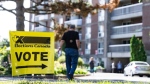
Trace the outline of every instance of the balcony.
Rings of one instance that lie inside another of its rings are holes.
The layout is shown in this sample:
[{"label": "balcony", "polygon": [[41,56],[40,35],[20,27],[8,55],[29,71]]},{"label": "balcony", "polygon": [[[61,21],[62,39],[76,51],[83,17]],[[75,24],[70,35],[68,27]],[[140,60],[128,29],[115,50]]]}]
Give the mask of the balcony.
[{"label": "balcony", "polygon": [[40,27],[35,27],[34,31],[40,31],[45,32],[46,31],[50,31],[49,28],[48,28],[42,26],[38,26]]},{"label": "balcony", "polygon": [[142,23],[139,23],[137,24],[126,25],[120,26],[116,26],[112,28],[111,37],[111,39],[126,38],[129,38],[133,36],[134,35],[138,37],[141,37],[142,35]]},{"label": "balcony", "polygon": [[63,22],[68,25],[71,24],[73,24],[77,27],[81,27],[82,25],[82,19],[73,19],[71,20]]},{"label": "balcony", "polygon": [[138,17],[142,16],[142,3],[138,3],[138,4],[129,5],[127,6],[119,7],[113,10],[115,11],[112,12],[111,19],[112,20],[118,20],[131,18]]},{"label": "balcony", "polygon": [[48,19],[48,15],[40,15],[39,17],[39,21],[47,21]]},{"label": "balcony", "polygon": [[108,51],[107,56],[112,58],[116,57],[120,58],[121,57],[130,57],[130,44],[121,44],[119,45],[109,45],[109,53]]}]

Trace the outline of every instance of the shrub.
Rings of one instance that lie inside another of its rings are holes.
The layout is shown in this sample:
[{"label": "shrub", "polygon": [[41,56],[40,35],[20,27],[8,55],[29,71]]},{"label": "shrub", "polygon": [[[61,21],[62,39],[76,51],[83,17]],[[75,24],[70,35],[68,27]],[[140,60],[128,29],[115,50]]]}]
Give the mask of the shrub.
[{"label": "shrub", "polygon": [[83,59],[80,57],[79,56],[78,62],[78,66],[82,66],[84,63]]},{"label": "shrub", "polygon": [[7,67],[4,73],[6,75],[11,75],[12,73],[12,68],[10,66],[8,69]]},{"label": "shrub", "polygon": [[77,68],[75,72],[75,74],[87,74],[88,73],[87,70],[79,68]]},{"label": "shrub", "polygon": [[4,71],[4,68],[2,67],[0,67],[0,71]]},{"label": "shrub", "polygon": [[[55,60],[55,64],[54,73],[55,75],[62,74],[66,75],[66,67],[65,63],[60,63],[56,61]],[[77,68],[75,72],[75,74],[87,74],[87,70],[79,68]]]},{"label": "shrub", "polygon": [[83,64],[84,67],[88,68],[89,66],[89,64]]},{"label": "shrub", "polygon": [[58,59],[59,63],[65,63],[65,56],[60,56]]},{"label": "shrub", "polygon": [[98,66],[97,65],[96,70],[99,69],[106,69],[101,66]]},{"label": "shrub", "polygon": [[[55,54],[54,59],[55,61],[58,60],[59,56],[58,58],[58,49],[55,49]],[[63,50],[61,56],[65,56],[65,52]]]}]

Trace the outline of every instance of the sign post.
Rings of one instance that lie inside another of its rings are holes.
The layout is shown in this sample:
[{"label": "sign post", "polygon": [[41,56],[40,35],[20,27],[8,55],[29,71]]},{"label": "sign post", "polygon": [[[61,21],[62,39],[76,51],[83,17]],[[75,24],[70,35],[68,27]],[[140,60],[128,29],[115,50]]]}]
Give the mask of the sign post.
[{"label": "sign post", "polygon": [[54,72],[54,33],[50,32],[34,32],[16,31],[10,31],[10,42],[11,54],[12,72],[12,76],[14,76],[26,74],[53,74]]}]

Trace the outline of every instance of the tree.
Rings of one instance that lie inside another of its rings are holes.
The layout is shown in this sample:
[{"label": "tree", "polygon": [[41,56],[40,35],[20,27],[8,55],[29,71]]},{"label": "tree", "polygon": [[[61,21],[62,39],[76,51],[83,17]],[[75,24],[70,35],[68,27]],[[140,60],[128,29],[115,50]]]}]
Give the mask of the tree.
[{"label": "tree", "polygon": [[139,55],[140,53],[139,57],[140,55],[140,60],[143,61],[147,61],[147,57],[144,47],[143,43],[140,39],[139,43],[140,45],[140,51]]},{"label": "tree", "polygon": [[130,43],[130,48],[131,54],[130,61],[147,61],[147,58],[146,53],[144,49],[144,46],[141,40],[135,37],[135,35],[131,38]]},{"label": "tree", "polygon": [[11,45],[8,43],[11,43],[7,40],[9,39],[4,39],[6,38],[2,39],[2,41],[0,41],[0,48],[5,46],[8,47]]},{"label": "tree", "polygon": [[[97,13],[99,9],[105,9],[103,10],[107,9],[111,12],[114,8],[118,7],[120,1],[118,0],[110,0],[109,3],[105,4],[97,4],[93,6],[86,2],[82,0],[76,1],[78,2],[73,2],[73,0],[70,0],[65,2],[59,1],[53,2],[52,0],[47,3],[43,3],[45,4],[41,3],[45,1],[46,0],[30,0],[31,2],[35,4],[35,5],[32,6],[28,8],[24,8],[24,4],[23,6],[24,0],[0,0],[0,2],[7,1],[12,1],[16,3],[16,9],[9,10],[5,8],[1,5],[0,4],[0,8],[2,8],[1,12],[2,11],[4,10],[14,14],[16,17],[16,22],[17,22],[16,26],[16,30],[19,31],[24,31],[24,21],[26,21],[28,20],[25,20],[24,14],[26,11],[26,13],[42,15],[46,14],[50,14],[55,13],[53,14],[69,15],[72,13],[74,13],[82,16],[85,17],[90,13],[92,14],[92,15]],[[59,25],[60,28],[56,27],[56,28],[51,28],[57,32],[56,33],[61,31],[64,27],[63,25]],[[48,28],[50,28],[52,27],[48,27],[37,22],[28,21],[29,22],[38,24],[44,26]],[[39,9],[39,6],[44,7],[41,9]],[[60,34],[59,36],[61,36]],[[57,36],[58,38],[58,35]]]}]

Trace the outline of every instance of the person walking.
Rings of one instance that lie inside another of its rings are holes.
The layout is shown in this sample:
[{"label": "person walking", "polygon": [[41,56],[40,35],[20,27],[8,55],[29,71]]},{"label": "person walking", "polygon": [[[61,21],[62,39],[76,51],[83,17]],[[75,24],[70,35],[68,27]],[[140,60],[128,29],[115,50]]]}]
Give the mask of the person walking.
[{"label": "person walking", "polygon": [[65,43],[65,56],[66,64],[67,74],[66,74],[68,79],[71,80],[73,79],[74,73],[76,69],[78,61],[79,54],[78,50],[80,46],[79,35],[80,34],[76,31],[75,30],[75,25],[70,25],[70,26],[67,32],[66,31],[62,37],[61,41],[60,42],[60,46],[58,50],[58,51],[62,49],[63,44]]},{"label": "person walking", "polygon": [[90,68],[90,72],[93,73],[94,71],[94,58],[92,57],[90,57],[89,64]]},{"label": "person walking", "polygon": [[116,72],[115,71],[115,65],[114,60],[111,65],[112,69],[112,73]]},{"label": "person walking", "polygon": [[121,73],[122,71],[122,63],[119,61],[117,65],[117,69],[118,73]]}]

